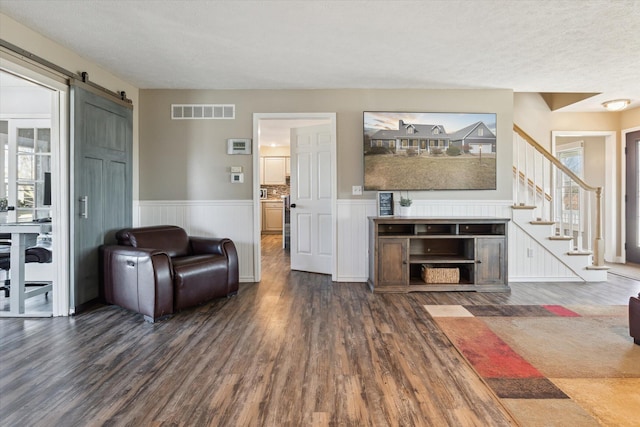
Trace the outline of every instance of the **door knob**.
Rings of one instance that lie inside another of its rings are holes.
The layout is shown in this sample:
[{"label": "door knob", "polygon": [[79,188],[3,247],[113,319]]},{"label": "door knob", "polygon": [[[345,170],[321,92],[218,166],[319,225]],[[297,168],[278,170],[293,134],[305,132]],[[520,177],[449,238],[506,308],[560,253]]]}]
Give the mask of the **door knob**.
[{"label": "door knob", "polygon": [[291,203],[293,204],[290,204],[290,208],[296,208],[296,204],[295,203]]}]

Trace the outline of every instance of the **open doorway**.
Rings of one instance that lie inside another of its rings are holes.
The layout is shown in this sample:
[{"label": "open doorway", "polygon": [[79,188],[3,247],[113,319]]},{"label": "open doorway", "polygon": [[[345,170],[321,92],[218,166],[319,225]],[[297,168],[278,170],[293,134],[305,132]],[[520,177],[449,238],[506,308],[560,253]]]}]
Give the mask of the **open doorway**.
[{"label": "open doorway", "polygon": [[[552,154],[564,161],[580,169],[585,182],[589,185],[603,187],[602,233],[605,244],[604,257],[607,262],[616,262],[619,249],[622,243],[618,237],[616,208],[619,204],[616,179],[618,175],[616,157],[616,133],[605,131],[552,131]],[[595,224],[592,222],[589,236],[595,236]]]},{"label": "open doorway", "polygon": [[[336,170],[335,163],[336,154],[335,141],[335,113],[255,113],[254,119],[254,210],[256,221],[254,227],[254,234],[256,243],[255,258],[255,272],[256,282],[261,280],[262,253],[279,254],[283,257],[290,257],[291,240],[298,238],[298,230],[291,228],[291,211],[289,206],[296,210],[296,200],[291,201],[292,193],[292,182],[295,186],[297,174],[302,170],[307,171],[308,166],[299,166],[296,152],[292,148],[291,139],[297,129],[308,129],[322,124],[327,127],[330,141],[327,159],[331,167],[307,174],[326,184],[330,196],[327,202],[330,206],[329,223],[329,235],[325,237],[334,247],[335,237]],[[335,268],[329,272],[335,276]],[[336,251],[331,250],[331,259]],[[292,266],[287,260],[287,269]],[[280,250],[274,252],[274,247]]]},{"label": "open doorway", "polygon": [[[64,207],[66,174],[62,173],[65,168],[66,151],[60,141],[65,139],[66,131],[61,118],[66,116],[66,100],[67,86],[7,61],[0,72],[0,173],[4,182],[0,188],[0,223],[38,224],[40,233],[24,235],[24,244],[27,248],[23,280],[28,284],[41,285],[26,287],[30,292],[17,292],[17,286],[6,281],[17,263],[12,256],[8,267],[0,272],[5,289],[0,296],[0,315],[37,317],[68,314],[68,282],[64,260],[68,255],[67,230],[65,221],[59,220],[67,215]],[[18,235],[11,233],[9,243]]]}]

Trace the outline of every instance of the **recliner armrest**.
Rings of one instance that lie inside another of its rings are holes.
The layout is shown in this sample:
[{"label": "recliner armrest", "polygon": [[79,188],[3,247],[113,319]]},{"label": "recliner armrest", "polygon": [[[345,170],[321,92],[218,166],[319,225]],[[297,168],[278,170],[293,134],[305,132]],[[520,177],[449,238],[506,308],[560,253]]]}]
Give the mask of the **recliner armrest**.
[{"label": "recliner armrest", "polygon": [[640,346],[640,293],[637,297],[630,297],[629,302],[629,317],[630,335],[634,338],[634,342]]},{"label": "recliner armrest", "polygon": [[227,251],[225,247],[225,243],[232,241],[228,238],[216,238],[194,237],[189,237],[192,254],[197,255],[212,254],[223,255],[229,257]]},{"label": "recliner armrest", "polygon": [[108,245],[100,247],[103,276],[103,295],[107,303],[115,304],[139,312],[152,321],[169,314],[173,314],[173,269],[171,259],[167,253],[154,249],[140,248],[118,245]]},{"label": "recliner armrest", "polygon": [[224,255],[228,261],[228,282],[227,295],[233,295],[237,293],[239,288],[239,268],[237,251],[235,245],[231,239],[227,238],[214,238],[190,237],[190,243],[193,254],[215,254]]}]

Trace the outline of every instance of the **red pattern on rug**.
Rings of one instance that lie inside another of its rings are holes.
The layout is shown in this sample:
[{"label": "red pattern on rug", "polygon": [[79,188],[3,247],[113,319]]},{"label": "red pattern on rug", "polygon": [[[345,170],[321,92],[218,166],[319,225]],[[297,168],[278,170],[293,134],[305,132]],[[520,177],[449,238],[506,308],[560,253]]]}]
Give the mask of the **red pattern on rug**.
[{"label": "red pattern on rug", "polygon": [[545,309],[561,317],[581,317],[579,314],[562,306],[558,305],[542,305]]},{"label": "red pattern on rug", "polygon": [[[640,377],[639,354],[628,334],[627,306],[574,306],[573,310],[557,305],[534,306],[464,305],[463,309],[431,310],[429,305],[425,307],[443,332],[465,360],[514,416],[518,425],[591,426],[601,425],[638,426],[640,403],[637,382]],[[528,377],[543,372],[555,380],[539,376]],[[514,344],[513,350],[507,343]],[[519,349],[521,356],[514,349]]]},{"label": "red pattern on rug", "polygon": [[500,338],[479,318],[438,318],[437,322],[456,346],[473,366],[480,376],[487,378],[543,378],[542,374],[528,362],[519,355],[506,343]]}]

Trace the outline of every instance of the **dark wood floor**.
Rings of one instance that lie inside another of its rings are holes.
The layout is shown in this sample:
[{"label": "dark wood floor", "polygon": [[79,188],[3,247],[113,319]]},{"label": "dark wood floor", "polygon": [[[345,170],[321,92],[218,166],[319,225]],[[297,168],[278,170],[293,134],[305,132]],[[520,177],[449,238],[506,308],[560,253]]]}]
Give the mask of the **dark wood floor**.
[{"label": "dark wood floor", "polygon": [[515,423],[439,331],[422,306],[428,304],[626,304],[630,295],[640,292],[640,282],[611,275],[609,282],[596,284],[556,283],[513,283],[511,293],[415,293],[404,295],[371,294],[363,283],[332,283],[328,276],[290,271],[278,236],[266,236],[263,247],[263,281],[258,284],[241,284],[239,296],[215,301],[153,325],[144,322],[140,316],[114,306],[104,306],[71,318],[27,319],[0,319],[0,426],[82,426],[86,425],[173,426],[504,426]]}]

